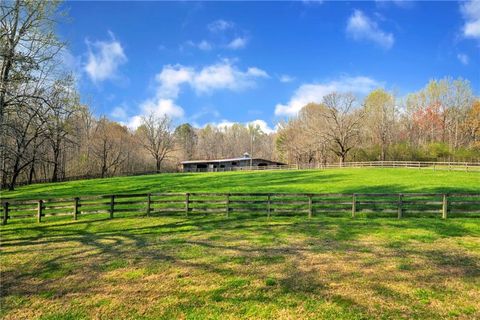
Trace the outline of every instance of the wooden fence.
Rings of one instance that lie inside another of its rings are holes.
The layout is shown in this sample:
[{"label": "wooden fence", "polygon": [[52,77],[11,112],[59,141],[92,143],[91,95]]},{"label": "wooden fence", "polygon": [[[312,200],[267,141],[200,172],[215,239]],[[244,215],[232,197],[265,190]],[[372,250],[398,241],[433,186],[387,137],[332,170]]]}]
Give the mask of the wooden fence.
[{"label": "wooden fence", "polygon": [[76,221],[79,216],[94,214],[104,214],[111,218],[120,213],[139,213],[146,216],[153,215],[181,214],[187,216],[191,215],[221,213],[227,216],[242,213],[268,215],[304,215],[310,217],[320,214],[330,215],[371,216],[396,217],[398,218],[435,216],[444,218],[451,217],[480,217],[480,194],[441,194],[419,193],[389,194],[323,194],[291,193],[150,193],[146,194],[127,194],[27,200],[2,200],[2,207],[0,211],[3,225],[10,219],[32,218],[40,222],[46,217],[57,216],[69,216]]},{"label": "wooden fence", "polygon": [[306,165],[301,165],[300,168],[305,169],[347,168],[351,167],[358,168],[369,168],[373,167],[384,168],[416,168],[421,169],[444,170],[451,170],[474,171],[480,171],[480,162],[439,162],[417,161],[367,161],[363,162],[346,162],[342,164],[337,163],[329,164],[317,164],[312,166]]},{"label": "wooden fence", "polygon": [[352,162],[321,164],[320,163],[310,164],[287,165],[275,166],[266,166],[262,167],[254,166],[248,166],[226,169],[218,169],[214,171],[228,171],[273,170],[279,169],[282,170],[303,169],[301,170],[310,169],[353,168],[409,168],[422,169],[458,171],[475,171],[480,172],[480,162],[438,162],[416,161],[366,161],[362,162]]}]

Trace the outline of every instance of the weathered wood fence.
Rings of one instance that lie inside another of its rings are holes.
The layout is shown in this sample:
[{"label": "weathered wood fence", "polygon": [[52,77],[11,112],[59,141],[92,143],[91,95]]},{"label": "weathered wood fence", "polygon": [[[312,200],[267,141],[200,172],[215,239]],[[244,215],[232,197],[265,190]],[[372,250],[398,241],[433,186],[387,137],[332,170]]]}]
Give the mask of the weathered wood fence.
[{"label": "weathered wood fence", "polygon": [[445,162],[413,161],[364,161],[362,162],[346,162],[342,164],[338,163],[324,164],[305,165],[300,165],[299,168],[304,169],[317,169],[340,168],[370,168],[374,167],[379,168],[415,168],[422,169],[443,170],[447,170],[451,171],[455,170],[464,171],[480,171],[480,162]]},{"label": "weathered wood fence", "polygon": [[322,163],[304,164],[293,165],[271,166],[260,167],[256,166],[248,166],[225,169],[218,168],[213,171],[248,171],[252,170],[255,171],[274,170],[278,169],[283,170],[292,170],[300,169],[304,170],[313,169],[324,169],[347,168],[403,168],[426,169],[434,170],[461,171],[469,171],[480,172],[480,162],[439,162],[417,161],[364,161],[362,162],[354,162],[334,163],[320,164]]},{"label": "weathered wood fence", "polygon": [[349,215],[353,217],[360,215],[404,218],[411,217],[437,216],[445,219],[449,217],[480,217],[480,194],[441,194],[419,193],[389,194],[327,194],[293,193],[150,193],[146,194],[126,194],[28,200],[3,200],[0,212],[3,225],[10,219],[34,218],[39,222],[49,216],[71,216],[75,221],[80,216],[92,214],[105,214],[112,218],[118,213],[140,213],[147,216],[152,215],[181,214],[187,216],[192,215],[218,213],[228,216],[237,213],[255,213],[269,216],[276,215],[303,215],[310,217],[320,214]]}]

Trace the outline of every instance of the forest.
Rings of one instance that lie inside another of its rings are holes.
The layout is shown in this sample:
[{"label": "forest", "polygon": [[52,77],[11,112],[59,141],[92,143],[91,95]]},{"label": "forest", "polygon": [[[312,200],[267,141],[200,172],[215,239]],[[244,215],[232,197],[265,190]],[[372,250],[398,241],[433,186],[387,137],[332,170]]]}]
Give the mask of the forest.
[{"label": "forest", "polygon": [[0,3],[1,26],[0,85],[0,187],[14,189],[16,185],[43,180],[55,182],[76,177],[103,177],[148,172],[170,172],[179,170],[179,161],[194,159],[210,159],[239,156],[248,151],[253,157],[278,160],[291,164],[312,165],[349,161],[382,160],[478,161],[480,157],[480,102],[468,80],[448,77],[431,80],[418,90],[401,96],[391,89],[377,88],[364,97],[359,97],[347,92],[333,92],[303,107],[297,116],[278,121],[273,133],[262,132],[260,125],[240,123],[222,126],[209,124],[199,128],[187,123],[179,123],[163,114],[145,115],[139,128],[130,128],[103,115],[95,114],[78,92],[75,75],[63,67],[62,52],[67,46],[55,32],[55,24],[63,18],[56,2],[30,2],[16,1]]}]

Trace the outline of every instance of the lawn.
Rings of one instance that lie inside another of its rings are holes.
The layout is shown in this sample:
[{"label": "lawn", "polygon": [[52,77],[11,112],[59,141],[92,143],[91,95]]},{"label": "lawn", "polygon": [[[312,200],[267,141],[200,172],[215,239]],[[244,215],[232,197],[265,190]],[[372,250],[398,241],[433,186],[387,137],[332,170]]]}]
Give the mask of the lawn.
[{"label": "lawn", "polygon": [[12,192],[3,191],[3,197],[16,198],[61,197],[126,193],[167,192],[301,192],[324,193],[374,193],[425,192],[441,193],[458,192],[478,192],[480,183],[480,172],[438,171],[400,168],[396,169],[372,168],[346,168],[344,169],[273,171],[209,173],[196,173],[166,174],[86,180],[52,184],[40,184],[22,187]]},{"label": "lawn", "polygon": [[[0,228],[1,318],[12,319],[280,319],[480,319],[480,220],[476,218],[407,218],[399,220],[393,218],[332,216],[317,213],[310,220],[304,215],[266,217],[245,213],[194,215],[188,216],[155,214],[149,217],[129,212],[116,214],[113,220],[107,219],[108,214],[80,215],[77,222],[68,217],[50,217],[38,225],[31,220],[14,219]],[[400,169],[333,169],[331,170],[215,173],[203,174],[171,174],[91,180],[27,186],[2,195],[15,198],[66,197],[99,194],[159,192],[340,192],[344,193],[379,192],[479,192],[480,173]]]},{"label": "lawn", "polygon": [[205,217],[127,217],[110,220],[82,216],[78,222],[59,220],[40,224],[18,223],[1,227],[2,248],[1,255],[2,288],[1,297],[1,317],[8,319],[231,319],[237,318],[318,319],[449,319],[478,319],[480,315],[480,223],[474,219],[456,219],[444,221],[437,219],[356,219],[318,216],[311,219],[303,217],[251,217],[247,215],[227,218],[213,215]]}]

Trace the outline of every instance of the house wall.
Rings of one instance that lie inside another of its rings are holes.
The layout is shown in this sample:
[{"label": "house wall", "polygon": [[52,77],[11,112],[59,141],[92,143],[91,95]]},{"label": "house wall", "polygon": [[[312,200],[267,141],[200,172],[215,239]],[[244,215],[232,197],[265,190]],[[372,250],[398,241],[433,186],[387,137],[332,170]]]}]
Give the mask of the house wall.
[{"label": "house wall", "polygon": [[233,169],[231,168],[238,167],[246,167],[251,165],[254,166],[265,166],[278,165],[278,163],[273,161],[257,159],[241,159],[243,160],[218,162],[204,163],[195,163],[183,164],[183,172],[206,172],[225,171],[229,171]]}]

